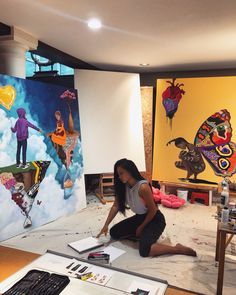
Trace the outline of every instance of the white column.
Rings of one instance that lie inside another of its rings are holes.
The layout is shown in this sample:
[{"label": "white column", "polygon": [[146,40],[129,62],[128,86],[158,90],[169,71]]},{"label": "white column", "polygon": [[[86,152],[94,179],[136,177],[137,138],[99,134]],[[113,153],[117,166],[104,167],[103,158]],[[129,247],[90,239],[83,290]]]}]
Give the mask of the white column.
[{"label": "white column", "polygon": [[4,36],[0,36],[0,74],[5,74],[21,78],[25,78],[26,74],[26,64],[25,55],[26,51],[36,49],[38,45],[38,40],[32,36],[17,28],[13,27],[11,29],[11,34]]}]

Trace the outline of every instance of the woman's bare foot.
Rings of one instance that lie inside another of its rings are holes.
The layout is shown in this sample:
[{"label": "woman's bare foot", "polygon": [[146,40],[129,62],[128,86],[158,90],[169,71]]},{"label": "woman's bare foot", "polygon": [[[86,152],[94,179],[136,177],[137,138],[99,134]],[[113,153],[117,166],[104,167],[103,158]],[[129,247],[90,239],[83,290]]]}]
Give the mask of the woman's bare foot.
[{"label": "woman's bare foot", "polygon": [[179,252],[179,254],[181,254],[195,257],[197,256],[196,250],[195,252],[192,248],[188,247],[185,246],[179,243],[178,244],[177,243],[175,247]]}]

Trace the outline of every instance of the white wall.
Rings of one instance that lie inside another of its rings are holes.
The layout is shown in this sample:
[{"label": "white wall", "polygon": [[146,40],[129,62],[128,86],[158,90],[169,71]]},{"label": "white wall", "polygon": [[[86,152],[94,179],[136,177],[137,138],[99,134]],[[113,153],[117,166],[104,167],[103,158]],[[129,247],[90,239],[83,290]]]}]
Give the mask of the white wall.
[{"label": "white wall", "polygon": [[121,73],[84,70],[75,70],[75,87],[78,91],[82,141],[85,170],[85,174],[112,172],[114,164],[117,160],[124,157],[133,160],[141,171],[145,171],[145,159],[141,107],[140,82],[138,74]]}]

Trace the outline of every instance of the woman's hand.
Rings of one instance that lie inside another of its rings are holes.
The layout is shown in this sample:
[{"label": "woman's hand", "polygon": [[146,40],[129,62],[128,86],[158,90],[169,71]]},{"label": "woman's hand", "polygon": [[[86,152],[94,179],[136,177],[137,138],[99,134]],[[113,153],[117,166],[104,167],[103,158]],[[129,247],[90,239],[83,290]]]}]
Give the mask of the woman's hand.
[{"label": "woman's hand", "polygon": [[111,222],[117,214],[118,212],[118,206],[116,198],[115,201],[112,207],[111,208],[106,221],[103,227],[100,232],[97,236],[98,239],[103,233],[106,236],[108,232],[108,227]]},{"label": "woman's hand", "polygon": [[109,226],[105,225],[104,226],[101,230],[99,234],[98,234],[96,238],[98,238],[103,234],[106,236],[108,232],[108,227]]},{"label": "woman's hand", "polygon": [[143,229],[142,225],[141,227],[140,225],[136,230],[136,237],[140,237],[142,233]]}]

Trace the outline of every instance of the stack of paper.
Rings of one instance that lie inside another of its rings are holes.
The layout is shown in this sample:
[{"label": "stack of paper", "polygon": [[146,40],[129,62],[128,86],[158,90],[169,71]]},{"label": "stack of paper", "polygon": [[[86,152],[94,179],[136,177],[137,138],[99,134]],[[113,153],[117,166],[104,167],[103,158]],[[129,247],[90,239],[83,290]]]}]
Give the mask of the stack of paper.
[{"label": "stack of paper", "polygon": [[97,248],[104,245],[104,244],[97,239],[92,237],[89,237],[87,238],[70,243],[68,245],[76,251],[80,253],[80,254],[87,251]]}]

